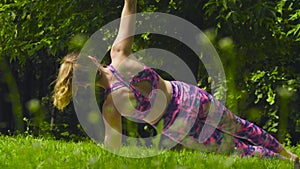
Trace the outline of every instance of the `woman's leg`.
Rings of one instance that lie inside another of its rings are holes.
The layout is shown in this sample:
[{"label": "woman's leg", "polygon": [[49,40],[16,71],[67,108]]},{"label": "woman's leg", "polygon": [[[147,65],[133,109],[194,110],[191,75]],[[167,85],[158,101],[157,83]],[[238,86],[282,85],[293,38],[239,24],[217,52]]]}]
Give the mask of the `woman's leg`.
[{"label": "woman's leg", "polygon": [[262,148],[272,152],[277,153],[288,158],[288,159],[295,160],[297,156],[285,149],[281,143],[275,138],[264,130],[258,126],[248,121],[236,116],[217,100],[212,97],[211,95],[204,91],[203,92],[204,99],[201,99],[202,103],[199,113],[199,117],[203,122],[207,124],[215,127],[223,132],[233,136],[233,137],[243,139],[249,141],[256,146],[250,146],[254,152],[259,150],[263,151]]},{"label": "woman's leg", "polygon": [[[218,130],[216,130],[211,137],[210,137],[203,143],[199,143],[199,139],[198,141],[195,135],[184,137],[186,138],[182,140],[181,144],[188,148],[198,150],[202,152],[213,152],[221,154],[231,154],[236,152],[239,155],[243,157],[250,156],[254,156],[272,158],[276,157],[275,158],[285,159],[287,158],[266,148],[261,146],[256,146],[245,143],[242,139],[236,138],[232,136],[225,133],[223,133]],[[217,141],[216,138],[220,138]]]},{"label": "woman's leg", "polygon": [[234,143],[237,151],[239,155],[244,156],[256,156],[261,157],[280,158],[285,160],[287,158],[283,156],[268,149],[264,147],[260,146],[256,146],[247,144],[240,139],[236,138],[234,138]]},{"label": "woman's leg", "polygon": [[256,125],[239,117],[238,117],[231,112],[217,100],[212,97],[211,95],[204,91],[203,92],[203,97],[201,100],[202,104],[199,111],[199,117],[203,123],[210,125],[222,131],[223,132],[238,138],[244,139],[254,144],[255,145],[262,146],[273,151],[277,153],[281,151],[283,147],[273,136],[269,134],[264,130]]},{"label": "woman's leg", "polygon": [[222,119],[217,127],[225,132],[234,136],[238,138],[244,139],[254,144],[255,145],[264,147],[277,153],[279,153],[282,149],[283,151],[283,145],[279,143],[279,141],[274,137],[261,128],[254,124],[250,122],[233,115],[230,111],[226,110],[223,113]]}]

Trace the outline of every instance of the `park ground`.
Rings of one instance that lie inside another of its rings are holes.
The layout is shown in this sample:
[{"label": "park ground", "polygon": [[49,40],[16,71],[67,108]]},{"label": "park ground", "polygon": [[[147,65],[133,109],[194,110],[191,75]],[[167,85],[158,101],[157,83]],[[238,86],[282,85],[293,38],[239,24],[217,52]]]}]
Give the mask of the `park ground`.
[{"label": "park ground", "polygon": [[[34,138],[31,136],[0,136],[0,168],[3,169],[7,168],[16,169],[22,168],[26,169],[37,168],[62,168],[66,169],[71,168],[83,168],[128,169],[137,168],[144,169],[148,168],[171,169],[188,169],[192,168],[205,169],[225,169],[229,168],[244,169],[293,169],[293,162],[285,161],[278,159],[262,159],[257,157],[245,158],[238,157],[237,155],[220,155],[209,153],[202,153],[197,151],[185,150],[170,150],[156,156],[145,158],[131,158],[123,157],[110,153],[103,149],[98,145],[91,141],[75,142],[69,141],[71,142],[39,138]],[[290,150],[300,155],[300,145],[294,147],[290,147]],[[127,148],[128,154],[130,153],[130,148]]]}]

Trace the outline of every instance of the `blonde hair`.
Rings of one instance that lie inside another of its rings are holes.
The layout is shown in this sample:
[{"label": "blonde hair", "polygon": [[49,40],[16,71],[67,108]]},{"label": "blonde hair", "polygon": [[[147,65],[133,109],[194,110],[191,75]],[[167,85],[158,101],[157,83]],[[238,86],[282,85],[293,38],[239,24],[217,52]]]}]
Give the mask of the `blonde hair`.
[{"label": "blonde hair", "polygon": [[78,58],[78,54],[76,53],[71,53],[67,55],[66,55],[62,61],[59,71],[54,89],[53,102],[54,106],[58,108],[59,110],[63,110],[70,102],[72,97],[72,82],[73,70],[75,65]]}]

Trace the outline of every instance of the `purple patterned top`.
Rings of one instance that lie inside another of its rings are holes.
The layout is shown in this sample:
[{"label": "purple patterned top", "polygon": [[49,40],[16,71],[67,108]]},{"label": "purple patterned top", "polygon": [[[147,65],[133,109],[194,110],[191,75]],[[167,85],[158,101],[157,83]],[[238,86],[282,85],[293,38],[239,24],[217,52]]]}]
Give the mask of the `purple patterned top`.
[{"label": "purple patterned top", "polygon": [[[133,93],[136,99],[137,103],[136,109],[132,113],[130,117],[140,120],[142,120],[147,116],[150,111],[151,105],[154,101],[158,87],[159,81],[159,77],[157,73],[149,67],[145,66],[143,70],[139,72],[135,75],[128,79],[126,79],[111,65],[107,66],[116,77],[119,81],[113,84],[105,90],[104,97],[106,98],[112,92],[122,87],[128,87]],[[138,91],[134,85],[142,81],[147,81],[151,84],[152,88],[152,91],[148,97],[145,96]]]}]

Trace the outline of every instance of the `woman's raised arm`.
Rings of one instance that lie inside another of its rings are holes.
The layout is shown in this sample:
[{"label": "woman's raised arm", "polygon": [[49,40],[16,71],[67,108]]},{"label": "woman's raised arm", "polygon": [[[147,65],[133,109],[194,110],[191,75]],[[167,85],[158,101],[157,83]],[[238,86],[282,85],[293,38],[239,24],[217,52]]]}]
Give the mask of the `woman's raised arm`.
[{"label": "woman's raised arm", "polygon": [[132,49],[132,45],[134,38],[134,36],[128,36],[130,35],[134,35],[136,18],[134,15],[130,15],[136,13],[137,0],[124,0],[124,6],[122,11],[120,24],[118,34],[116,39],[113,44],[110,55],[111,55],[112,60],[117,59],[121,59],[130,55]]}]

